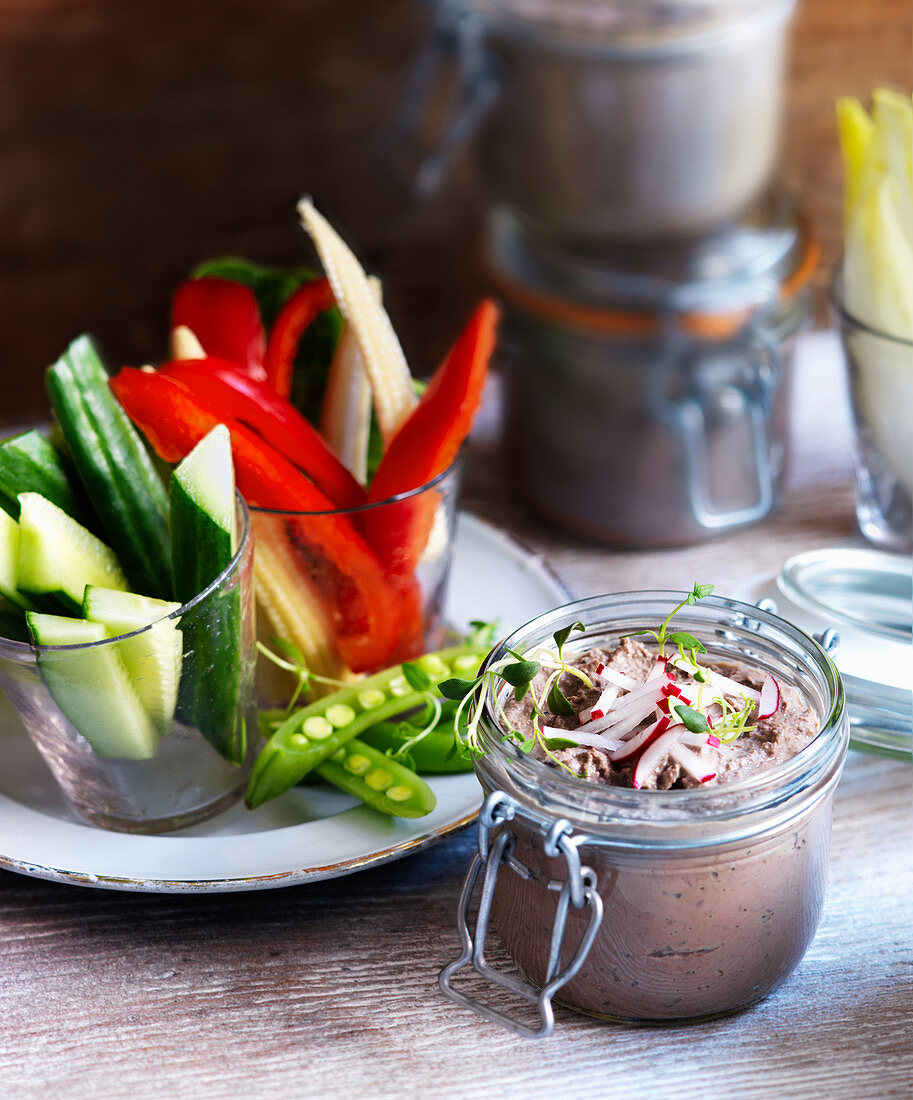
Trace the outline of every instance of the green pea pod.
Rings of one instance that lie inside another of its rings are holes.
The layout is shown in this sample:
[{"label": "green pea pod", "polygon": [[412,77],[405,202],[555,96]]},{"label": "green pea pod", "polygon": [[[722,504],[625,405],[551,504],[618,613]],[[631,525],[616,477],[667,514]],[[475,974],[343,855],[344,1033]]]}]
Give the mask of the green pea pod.
[{"label": "green pea pod", "polygon": [[[421,706],[427,696],[411,689],[400,664],[385,670],[354,685],[344,688],[293,712],[270,737],[256,759],[246,793],[246,802],[249,808],[254,808],[288,790],[360,733],[381,721],[404,714]],[[428,675],[431,687],[455,675],[475,674],[485,652],[477,646],[461,645],[420,657],[414,662]]]},{"label": "green pea pod", "polygon": [[386,815],[413,818],[425,816],[435,808],[436,797],[426,782],[413,771],[361,740],[353,739],[317,767],[318,774],[325,780],[359,799],[372,808]]},{"label": "green pea pod", "polygon": [[[472,759],[454,751],[454,737],[451,716],[449,729],[442,723],[407,749],[408,760],[420,775],[438,775],[470,772],[474,769]],[[364,731],[360,736],[360,740],[385,753],[390,753],[395,756],[415,733],[415,730],[403,729],[403,723],[381,722]]]}]

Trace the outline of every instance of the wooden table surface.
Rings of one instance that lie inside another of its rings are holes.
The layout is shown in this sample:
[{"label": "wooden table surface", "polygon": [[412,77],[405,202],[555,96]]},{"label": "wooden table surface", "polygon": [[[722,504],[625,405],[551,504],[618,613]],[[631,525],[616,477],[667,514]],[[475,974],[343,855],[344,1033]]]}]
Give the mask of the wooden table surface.
[{"label": "wooden table surface", "polygon": [[[546,1043],[526,1043],[441,999],[435,975],[458,951],[453,913],[474,838],[469,831],[402,862],[320,885],[247,895],[143,896],[75,888],[0,872],[0,1096],[69,1100],[162,1097],[587,1097],[664,1099],[865,1100],[913,1096],[913,805],[910,766],[851,752],[837,795],[830,879],[823,922],[808,955],[784,988],[748,1013],[708,1024],[651,1028],[601,1025],[559,1009],[556,1035]],[[0,426],[42,415],[41,369],[79,329],[97,331],[115,362],[138,362],[162,353],[167,288],[200,256],[235,251],[285,263],[301,258],[291,201],[304,188],[318,195],[385,279],[394,319],[414,362],[432,364],[478,291],[472,240],[479,207],[468,168],[445,199],[417,212],[375,173],[366,141],[395,99],[397,74],[421,35],[421,13],[412,0],[346,6],[329,0],[203,0],[190,6],[173,0],[4,0],[0,5],[0,124],[4,153],[0,185]],[[549,562],[577,594],[712,578],[722,590],[777,565],[794,550],[848,540],[854,531],[847,445],[825,417],[800,437],[793,473],[780,513],[758,526],[699,548],[636,554],[607,551],[551,529],[523,512],[505,487],[494,437],[495,393],[474,442],[466,505],[514,533]],[[909,0],[806,0],[800,11],[786,130],[785,174],[804,191],[831,260],[837,251],[839,199],[830,103],[842,90],[864,95],[873,84],[910,82]]]}]

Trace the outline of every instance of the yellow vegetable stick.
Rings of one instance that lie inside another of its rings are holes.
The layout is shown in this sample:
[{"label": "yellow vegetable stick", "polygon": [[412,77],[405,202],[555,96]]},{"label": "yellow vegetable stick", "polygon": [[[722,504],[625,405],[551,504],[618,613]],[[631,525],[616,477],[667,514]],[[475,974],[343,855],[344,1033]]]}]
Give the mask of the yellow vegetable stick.
[{"label": "yellow vegetable stick", "polygon": [[[330,448],[363,486],[367,483],[368,448],[372,402],[371,390],[357,338],[351,326],[346,324],[338,341],[329,372],[321,409],[320,430]],[[368,280],[380,303],[381,298],[380,281],[372,276]]]},{"label": "yellow vegetable stick", "polygon": [[[846,304],[851,314],[870,326],[900,339],[913,340],[913,250],[902,227],[900,208],[900,185],[895,178],[885,175],[852,212],[846,242],[844,270]],[[913,374],[913,361],[908,368]]]},{"label": "yellow vegetable stick", "polygon": [[911,247],[913,247],[913,100],[888,88],[879,88],[872,93],[873,113],[879,158],[886,172],[894,177],[898,182],[897,199],[901,223]]},{"label": "yellow vegetable stick", "polygon": [[187,325],[179,325],[172,329],[171,334],[172,358],[176,360],[197,360],[206,358],[206,354],[195,333]]},{"label": "yellow vegetable stick", "polygon": [[874,182],[879,168],[872,162],[871,155],[876,126],[857,98],[851,97],[842,97],[837,100],[836,109],[839,137],[845,172],[844,229],[848,233],[851,213],[860,201],[865,191]]},{"label": "yellow vegetable stick", "polygon": [[342,313],[357,338],[373,393],[374,407],[380,431],[386,446],[417,404],[412,379],[403,352],[388,316],[373,294],[364,271],[352,252],[327,221],[316,209],[308,197],[298,203],[298,212],[304,227],[312,238]]},{"label": "yellow vegetable stick", "polygon": [[[330,622],[320,601],[300,572],[300,567],[287,543],[280,518],[255,513],[253,520],[256,542],[254,578],[257,603],[258,633],[266,645],[273,635],[292,643],[300,649],[310,669],[319,675],[345,681],[355,679],[339,656]],[[265,702],[284,705],[297,683],[292,676],[279,670],[270,662],[261,659],[258,664],[259,691]],[[329,690],[316,683],[310,696],[319,695]]]}]

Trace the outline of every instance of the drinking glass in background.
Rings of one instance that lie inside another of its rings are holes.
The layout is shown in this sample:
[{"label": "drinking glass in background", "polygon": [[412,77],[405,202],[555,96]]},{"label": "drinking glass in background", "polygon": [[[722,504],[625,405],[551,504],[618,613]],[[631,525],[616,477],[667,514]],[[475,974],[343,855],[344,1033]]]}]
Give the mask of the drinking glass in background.
[{"label": "drinking glass in background", "polygon": [[[321,512],[290,512],[251,508],[256,543],[255,582],[259,639],[290,665],[303,659],[309,671],[328,680],[346,682],[440,647],[445,630],[444,609],[451,559],[462,461],[459,457],[445,471],[422,486],[371,505]],[[263,704],[284,705],[296,687],[297,679],[263,658],[259,661],[258,686]],[[307,687],[312,696],[333,688],[316,678]]]},{"label": "drinking glass in background", "polygon": [[913,553],[913,342],[870,327],[848,312],[842,297],[842,280],[837,278],[833,298],[846,363],[855,431],[856,502],[857,521],[862,534],[879,549],[908,554]]},{"label": "drinking glass in background", "polygon": [[[237,497],[238,550],[227,568],[201,593],[173,613],[135,632],[89,644],[39,647],[0,637],[0,684],[73,809],[94,826],[130,833],[163,833],[207,820],[237,801],[245,786],[258,739],[254,694],[254,653],[253,542],[247,508]],[[111,688],[114,675],[126,676],[127,646],[131,668],[154,662],[150,674],[159,688],[160,713],[147,724],[138,720],[155,700],[142,700],[135,681],[126,683],[120,696]],[[116,746],[108,739],[112,727],[123,739]],[[121,755],[125,743],[134,758]],[[103,716],[104,721],[92,723],[91,715]]]},{"label": "drinking glass in background", "polygon": [[832,293],[846,357],[856,432],[857,516],[861,532],[880,549],[913,553],[913,328],[913,103],[910,96],[885,87],[872,91],[870,111],[852,96],[837,101],[836,109],[845,178],[844,226],[845,252]]}]

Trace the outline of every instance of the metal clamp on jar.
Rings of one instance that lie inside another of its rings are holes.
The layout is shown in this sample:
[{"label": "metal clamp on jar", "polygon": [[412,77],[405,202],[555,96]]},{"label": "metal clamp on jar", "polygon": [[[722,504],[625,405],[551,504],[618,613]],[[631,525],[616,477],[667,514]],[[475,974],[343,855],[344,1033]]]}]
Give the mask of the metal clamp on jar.
[{"label": "metal clamp on jar", "polygon": [[488,254],[490,273],[506,303],[501,359],[505,368],[505,424],[511,471],[521,495],[540,513],[568,527],[616,545],[669,546],[698,541],[765,517],[777,504],[786,459],[788,408],[794,338],[808,318],[808,283],[819,253],[794,204],[777,192],[756,204],[740,221],[689,246],[626,253],[616,267],[538,245],[506,214],[492,220]]}]

